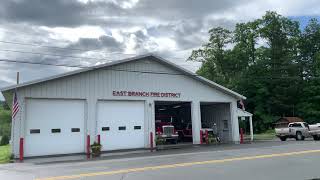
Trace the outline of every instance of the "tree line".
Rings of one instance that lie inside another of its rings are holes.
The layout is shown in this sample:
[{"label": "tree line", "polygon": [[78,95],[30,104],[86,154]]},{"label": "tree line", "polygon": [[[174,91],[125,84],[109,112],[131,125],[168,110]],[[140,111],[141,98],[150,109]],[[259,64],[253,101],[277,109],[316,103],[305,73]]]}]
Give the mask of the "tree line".
[{"label": "tree line", "polygon": [[3,145],[5,145],[9,143],[10,134],[11,130],[11,113],[10,109],[6,103],[2,101],[0,101],[0,146]]},{"label": "tree line", "polygon": [[273,123],[280,117],[285,116],[298,116],[310,123],[320,122],[320,23],[315,19],[311,19],[306,26],[302,30],[298,22],[274,12],[268,11],[263,17],[249,22],[236,24],[233,31],[221,27],[217,27],[209,30],[209,41],[197,50],[193,50],[191,55],[188,60],[202,62],[202,65],[196,73],[240,93],[247,97],[245,101],[246,109],[254,114],[254,124],[256,132],[262,132],[271,128]]}]

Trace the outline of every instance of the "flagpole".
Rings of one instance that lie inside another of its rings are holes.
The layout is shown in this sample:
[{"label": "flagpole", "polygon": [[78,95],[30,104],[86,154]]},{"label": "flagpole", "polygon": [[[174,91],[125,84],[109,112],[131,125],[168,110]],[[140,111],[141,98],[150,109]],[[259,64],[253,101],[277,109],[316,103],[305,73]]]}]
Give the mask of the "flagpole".
[{"label": "flagpole", "polygon": [[[19,130],[18,128],[19,132],[19,158],[21,163],[23,160],[23,152],[22,154],[21,149],[23,149],[23,147],[20,147],[24,145],[20,143],[22,143],[24,142],[21,142],[22,136],[22,129],[21,124],[22,126],[21,118],[21,114],[22,110],[19,106]],[[19,98],[18,94],[17,90],[18,92],[18,87],[20,78],[20,74],[21,73],[17,72],[17,80],[16,93],[18,105],[18,106],[22,105],[21,101],[19,104]]]},{"label": "flagpole", "polygon": [[15,132],[14,134],[15,121],[13,115],[13,110],[14,96],[15,96],[13,93],[13,96],[11,110],[12,113],[11,114],[12,119],[11,134],[11,146],[12,152],[14,152],[14,148],[15,140],[14,136]]},{"label": "flagpole", "polygon": [[[12,151],[14,151],[15,143],[15,123],[16,125],[15,121],[15,117],[13,117],[14,109],[14,101],[16,94],[17,87],[16,87],[12,97],[14,98],[12,98],[11,113],[11,123],[12,121],[11,130],[11,147]],[[17,76],[16,79],[17,77],[16,82],[18,86],[19,83],[19,72],[17,72]]]}]

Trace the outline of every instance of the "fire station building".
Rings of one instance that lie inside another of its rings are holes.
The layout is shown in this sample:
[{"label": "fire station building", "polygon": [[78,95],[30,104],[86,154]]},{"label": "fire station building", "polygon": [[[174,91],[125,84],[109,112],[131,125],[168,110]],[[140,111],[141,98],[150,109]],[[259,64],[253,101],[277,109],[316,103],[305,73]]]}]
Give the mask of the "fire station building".
[{"label": "fire station building", "polygon": [[14,93],[16,91],[20,110],[13,120],[12,133],[12,150],[16,158],[19,156],[20,141],[23,140],[24,157],[83,153],[87,152],[88,141],[92,144],[99,136],[103,151],[127,149],[149,148],[152,144],[156,145],[156,122],[171,122],[177,131],[187,127],[192,134],[189,143],[200,144],[200,128],[216,126],[217,132],[223,142],[239,142],[239,126],[237,112],[237,102],[245,97],[233,91],[193,73],[173,63],[155,55],[149,54],[78,70],[5,88],[1,90],[7,102],[11,107]]}]

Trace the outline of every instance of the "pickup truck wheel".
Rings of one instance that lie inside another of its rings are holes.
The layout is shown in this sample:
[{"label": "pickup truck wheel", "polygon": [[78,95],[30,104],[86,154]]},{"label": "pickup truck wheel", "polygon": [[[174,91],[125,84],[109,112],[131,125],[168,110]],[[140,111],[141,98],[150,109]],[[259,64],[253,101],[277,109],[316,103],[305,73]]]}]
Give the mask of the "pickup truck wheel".
[{"label": "pickup truck wheel", "polygon": [[296,140],[299,141],[304,140],[304,138],[301,132],[297,132],[296,135]]},{"label": "pickup truck wheel", "polygon": [[287,137],[280,137],[281,142],[282,141],[286,141]]}]

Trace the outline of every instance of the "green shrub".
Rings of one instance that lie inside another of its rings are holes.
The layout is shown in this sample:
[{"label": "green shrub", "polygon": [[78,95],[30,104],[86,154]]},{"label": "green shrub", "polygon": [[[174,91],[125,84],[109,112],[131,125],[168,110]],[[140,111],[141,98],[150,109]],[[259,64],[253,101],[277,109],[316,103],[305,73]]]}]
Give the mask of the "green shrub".
[{"label": "green shrub", "polygon": [[101,154],[102,145],[97,142],[94,142],[91,146],[91,152],[93,157],[99,157]]},{"label": "green shrub", "polygon": [[6,136],[10,137],[11,127],[11,114],[10,110],[3,109],[3,108],[4,107],[0,106],[0,136]]},{"label": "green shrub", "polygon": [[156,145],[164,145],[166,141],[165,140],[165,139],[160,138],[156,138]]},{"label": "green shrub", "polygon": [[5,135],[1,138],[0,145],[5,145],[9,144],[9,137],[6,135]]}]

